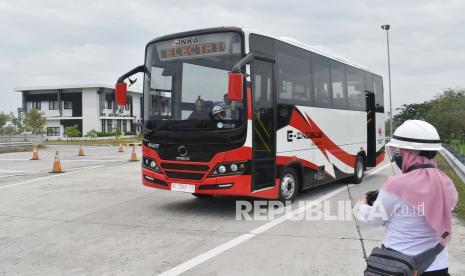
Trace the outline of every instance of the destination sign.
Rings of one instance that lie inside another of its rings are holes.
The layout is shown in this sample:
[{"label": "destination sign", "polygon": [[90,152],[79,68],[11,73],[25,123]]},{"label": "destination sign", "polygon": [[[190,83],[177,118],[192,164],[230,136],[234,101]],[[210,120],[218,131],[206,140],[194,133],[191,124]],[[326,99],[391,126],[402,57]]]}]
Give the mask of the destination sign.
[{"label": "destination sign", "polygon": [[220,54],[228,53],[227,49],[226,44],[223,40],[218,42],[201,43],[193,45],[172,47],[160,50],[160,59],[162,60],[178,58],[184,58],[188,57],[209,55]]}]

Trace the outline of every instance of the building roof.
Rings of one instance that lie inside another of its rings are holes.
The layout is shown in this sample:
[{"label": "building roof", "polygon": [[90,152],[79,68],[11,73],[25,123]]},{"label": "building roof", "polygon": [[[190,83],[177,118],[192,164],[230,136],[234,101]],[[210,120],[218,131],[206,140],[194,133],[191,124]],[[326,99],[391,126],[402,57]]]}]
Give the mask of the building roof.
[{"label": "building roof", "polygon": [[[64,85],[55,85],[39,86],[23,87],[19,87],[13,88],[15,92],[34,91],[52,90],[67,89],[72,89],[93,88],[99,88],[114,89],[116,88],[112,85],[100,83],[95,83],[97,84],[86,84]],[[128,92],[137,93],[141,93],[143,92],[139,91],[128,90]]]}]

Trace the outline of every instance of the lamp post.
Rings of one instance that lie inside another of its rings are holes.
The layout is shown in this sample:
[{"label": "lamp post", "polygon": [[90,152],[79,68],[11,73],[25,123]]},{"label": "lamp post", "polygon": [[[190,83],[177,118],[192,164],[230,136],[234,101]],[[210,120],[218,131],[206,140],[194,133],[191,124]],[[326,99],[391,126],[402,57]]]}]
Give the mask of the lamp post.
[{"label": "lamp post", "polygon": [[386,31],[387,43],[387,47],[388,65],[388,69],[389,89],[389,97],[390,109],[389,113],[390,127],[390,137],[392,138],[393,127],[392,124],[392,105],[391,86],[391,78],[390,61],[390,57],[389,38],[389,33],[390,25],[386,24],[384,25],[382,25],[381,28]]}]

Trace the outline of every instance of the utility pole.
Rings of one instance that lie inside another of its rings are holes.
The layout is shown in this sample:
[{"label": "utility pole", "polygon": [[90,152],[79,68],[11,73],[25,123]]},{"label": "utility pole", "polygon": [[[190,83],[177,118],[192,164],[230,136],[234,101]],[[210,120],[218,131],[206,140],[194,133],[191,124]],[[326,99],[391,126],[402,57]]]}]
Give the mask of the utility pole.
[{"label": "utility pole", "polygon": [[382,25],[381,28],[386,31],[387,45],[388,68],[389,90],[389,97],[390,109],[389,114],[390,114],[389,118],[390,122],[390,137],[392,138],[393,129],[392,112],[392,102],[391,83],[391,78],[390,59],[390,54],[389,37],[389,33],[390,25],[386,24],[387,25]]}]

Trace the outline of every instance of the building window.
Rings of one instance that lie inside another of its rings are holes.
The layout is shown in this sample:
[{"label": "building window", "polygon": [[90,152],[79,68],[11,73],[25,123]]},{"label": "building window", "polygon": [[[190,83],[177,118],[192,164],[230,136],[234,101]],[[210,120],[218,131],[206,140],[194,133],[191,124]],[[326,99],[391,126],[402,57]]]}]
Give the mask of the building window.
[{"label": "building window", "polygon": [[64,101],[64,109],[72,109],[72,101]]},{"label": "building window", "polygon": [[112,132],[113,128],[112,124],[112,120],[108,119],[105,121],[107,121],[107,125],[106,132],[108,133]]},{"label": "building window", "polygon": [[58,102],[56,101],[49,101],[49,110],[57,110],[58,108]]},{"label": "building window", "polygon": [[127,120],[123,120],[122,122],[123,126],[123,133],[124,135],[127,131]]},{"label": "building window", "polygon": [[47,127],[47,136],[60,136],[60,127]]},{"label": "building window", "polygon": [[41,110],[41,102],[39,101],[33,101],[32,104],[32,108],[37,110]]},{"label": "building window", "polygon": [[105,108],[107,109],[111,109],[113,108],[113,104],[111,99],[107,99],[105,103]]},{"label": "building window", "polygon": [[104,133],[106,132],[105,127],[106,126],[105,123],[105,119],[102,119],[101,122],[101,132]]}]

